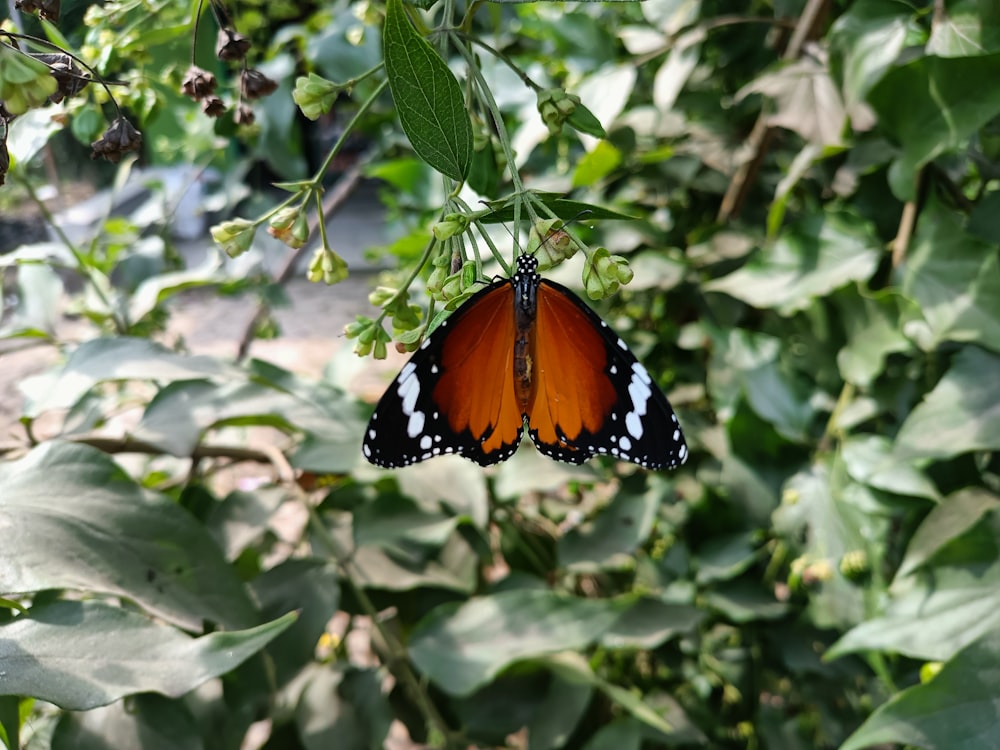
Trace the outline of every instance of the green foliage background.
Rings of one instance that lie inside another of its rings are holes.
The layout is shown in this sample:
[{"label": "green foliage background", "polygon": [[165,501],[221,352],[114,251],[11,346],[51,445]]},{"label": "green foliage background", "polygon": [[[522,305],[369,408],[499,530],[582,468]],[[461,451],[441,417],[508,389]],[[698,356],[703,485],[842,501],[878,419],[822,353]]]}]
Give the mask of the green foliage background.
[{"label": "green foliage background", "polygon": [[[359,447],[368,409],[328,382],[311,382],[269,364],[191,356],[156,342],[176,293],[196,285],[231,293],[273,293],[274,279],[242,275],[221,263],[183,270],[161,226],[110,218],[93,242],[31,245],[0,257],[17,285],[19,304],[2,327],[5,339],[41,339],[65,355],[57,368],[25,385],[24,435],[5,448],[0,470],[0,736],[9,748],[240,748],[250,733],[260,748],[383,747],[389,737],[442,747],[627,748],[656,747],[859,748],[877,745],[970,750],[1000,746],[1000,459],[1000,16],[993,2],[680,2],[408,6],[401,3],[242,4],[233,18],[255,42],[256,64],[280,83],[249,128],[206,119],[177,92],[189,58],[192,9],[128,0],[95,6],[68,4],[63,26],[31,26],[128,87],[115,92],[143,130],[151,162],[185,158],[224,169],[233,202],[249,157],[264,159],[287,184],[289,207],[314,212],[326,164],[317,170],[291,100],[296,78],[311,73],[340,84],[336,115],[370,143],[362,169],[385,182],[401,269],[377,319],[358,322],[358,344],[388,343],[383,318],[408,342],[426,321],[413,311],[433,267],[419,264],[459,246],[440,228],[561,210],[550,192],[635,217],[578,228],[585,241],[627,258],[636,278],[598,306],[670,393],[693,451],[678,473],[655,474],[602,462],[567,469],[523,449],[491,472],[455,458],[384,473],[361,463]],[[11,123],[9,193],[30,201],[39,175],[34,156],[63,125],[36,108]],[[53,338],[54,300],[65,293],[55,268],[83,279],[73,305],[93,324],[92,337],[79,343]],[[87,143],[103,131],[108,95],[94,85],[64,106],[72,135]],[[214,470],[230,459],[272,463],[274,480],[251,490],[220,491]],[[539,91],[565,88],[581,105],[551,133],[538,115]],[[231,443],[232,427],[271,426],[287,437],[279,453]],[[301,539],[279,539],[272,524],[285,503],[307,509]],[[141,417],[123,440],[96,434],[122,408],[140,404]],[[494,203],[475,211],[457,202],[456,179]],[[59,415],[59,437],[35,444],[35,419]],[[337,240],[323,234],[318,259],[329,263]],[[276,214],[257,199],[254,230]]]}]

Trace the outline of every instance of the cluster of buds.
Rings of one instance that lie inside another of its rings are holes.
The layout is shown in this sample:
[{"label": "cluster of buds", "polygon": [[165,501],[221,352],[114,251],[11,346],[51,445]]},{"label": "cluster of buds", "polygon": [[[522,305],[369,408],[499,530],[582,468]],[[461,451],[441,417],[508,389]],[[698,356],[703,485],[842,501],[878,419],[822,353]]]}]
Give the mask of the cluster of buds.
[{"label": "cluster of buds", "polygon": [[[247,102],[255,100],[273,93],[277,88],[278,84],[258,70],[245,66],[245,58],[251,46],[250,39],[227,26],[220,29],[217,40],[216,49],[217,58],[224,62],[243,62],[244,66],[239,77],[239,99],[234,114],[235,124],[249,126],[255,122],[255,115],[252,108]],[[217,93],[218,82],[214,74],[193,64],[188,70],[182,83],[182,93],[197,102],[201,103],[203,114],[213,118],[219,117],[229,109],[225,102]]]},{"label": "cluster of buds", "polygon": [[234,258],[249,250],[253,242],[257,226],[255,222],[241,218],[235,218],[211,227],[210,232],[213,239],[227,255]]},{"label": "cluster of buds", "polygon": [[478,279],[477,264],[472,261],[464,261],[459,254],[440,253],[432,263],[433,269],[427,281],[427,291],[434,298],[445,303],[446,309],[454,309],[481,287]]},{"label": "cluster of buds", "polygon": [[61,0],[15,0],[14,6],[16,10],[29,14],[37,14],[40,18],[54,22],[58,22],[61,11]]},{"label": "cluster of buds", "polygon": [[324,246],[316,249],[310,263],[307,273],[308,280],[315,283],[321,281],[329,285],[338,283],[346,279],[348,275],[348,267],[346,261],[330,248]]},{"label": "cluster of buds", "polygon": [[576,130],[601,138],[606,135],[600,121],[581,102],[578,96],[568,93],[562,89],[555,88],[539,90],[537,94],[537,108],[551,136],[558,135],[566,122]]},{"label": "cluster of buds", "polygon": [[345,336],[350,339],[356,339],[355,352],[360,356],[366,356],[374,351],[374,358],[383,360],[387,355],[387,345],[391,342],[391,338],[380,323],[365,316],[358,315],[355,322],[345,325]]},{"label": "cluster of buds", "polygon": [[305,117],[311,120],[315,120],[330,111],[335,100],[342,87],[314,73],[309,73],[307,77],[300,77],[296,79],[295,87],[292,94],[292,98],[299,107]]},{"label": "cluster of buds", "polygon": [[606,248],[598,247],[589,257],[583,271],[583,282],[587,296],[594,300],[601,299],[617,292],[621,284],[628,284],[633,278],[633,273],[624,257],[611,254]]},{"label": "cluster of buds", "polygon": [[304,246],[308,240],[310,232],[308,224],[307,213],[302,207],[288,206],[279,210],[269,219],[267,232],[292,249],[298,249]]},{"label": "cluster of buds", "polygon": [[119,116],[111,124],[97,141],[92,142],[91,159],[103,158],[114,163],[118,163],[123,154],[138,150],[142,144],[142,133],[123,117]]}]

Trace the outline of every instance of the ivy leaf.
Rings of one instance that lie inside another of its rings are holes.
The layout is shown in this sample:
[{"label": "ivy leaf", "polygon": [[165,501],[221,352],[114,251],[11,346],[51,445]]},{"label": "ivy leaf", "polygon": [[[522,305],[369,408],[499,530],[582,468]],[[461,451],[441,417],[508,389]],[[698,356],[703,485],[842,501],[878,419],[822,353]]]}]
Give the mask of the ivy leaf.
[{"label": "ivy leaf", "polygon": [[960,0],[947,4],[940,18],[936,18],[926,48],[926,54],[942,57],[966,57],[1000,51],[1000,5],[993,3],[976,0]]},{"label": "ivy leaf", "polygon": [[413,27],[408,19],[401,0],[388,0],[383,35],[384,60],[389,84],[402,127],[418,156],[443,174],[457,181],[464,180],[469,170],[472,151],[472,129],[464,104],[461,87],[446,64],[432,47]]},{"label": "ivy leaf", "polygon": [[559,651],[586,647],[613,625],[630,605],[626,600],[601,600],[576,598],[546,590],[518,589],[478,598],[459,604],[447,604],[436,608],[415,627],[410,642],[410,655],[417,668],[444,690],[453,695],[467,695],[488,682],[514,662]]},{"label": "ivy leaf", "polygon": [[815,297],[823,296],[851,281],[865,280],[875,272],[880,256],[879,244],[871,229],[858,218],[836,213],[823,216],[815,215],[787,228],[770,248],[757,254],[746,265],[732,273],[706,284],[705,289],[725,293],[758,308],[775,309],[782,315],[789,316],[809,306]]},{"label": "ivy leaf", "polygon": [[890,187],[899,200],[914,200],[916,193],[915,173],[924,165],[946,151],[963,145],[970,136],[1000,113],[1000,87],[983,85],[983,81],[994,81],[1000,77],[1000,53],[982,56],[950,58],[923,56],[907,64],[889,71],[869,93],[868,100],[878,117],[880,127],[901,146],[902,152],[890,172]]},{"label": "ivy leaf", "polygon": [[933,198],[922,213],[902,283],[902,292],[918,304],[931,330],[931,339],[923,344],[929,350],[946,340],[978,343],[1000,353],[1000,280],[1000,258],[995,245],[968,235],[954,212],[948,210]]},{"label": "ivy leaf", "polygon": [[1000,379],[985,374],[1000,372],[1000,356],[969,345],[955,357],[950,368],[934,388],[910,414],[900,429],[896,439],[895,452],[900,458],[945,458],[976,450],[997,450],[1000,446]]}]

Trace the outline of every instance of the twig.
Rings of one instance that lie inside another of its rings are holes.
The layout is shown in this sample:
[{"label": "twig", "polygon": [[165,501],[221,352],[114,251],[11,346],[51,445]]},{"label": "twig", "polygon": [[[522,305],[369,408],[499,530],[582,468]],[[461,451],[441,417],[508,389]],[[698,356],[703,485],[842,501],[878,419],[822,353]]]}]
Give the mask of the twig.
[{"label": "twig", "polygon": [[[768,125],[768,113],[761,112],[747,140],[752,156],[739,166],[731,179],[721,203],[717,216],[717,222],[725,223],[739,212],[757,173],[767,153],[774,130]],[[793,60],[798,58],[806,41],[812,34],[825,9],[828,0],[809,0],[802,14],[799,18],[782,58],[786,60]]]},{"label": "twig", "polygon": [[[363,158],[342,176],[324,200],[322,216],[317,215],[309,218],[309,230],[310,236],[318,229],[319,223],[333,216],[357,187],[361,180],[363,165],[367,159]],[[243,361],[247,356],[258,326],[270,311],[270,304],[261,299],[253,316],[245,328],[241,338],[237,356],[237,361]],[[274,282],[283,286],[293,277],[299,261],[310,245],[305,245],[288,253],[284,264],[275,277]]]}]

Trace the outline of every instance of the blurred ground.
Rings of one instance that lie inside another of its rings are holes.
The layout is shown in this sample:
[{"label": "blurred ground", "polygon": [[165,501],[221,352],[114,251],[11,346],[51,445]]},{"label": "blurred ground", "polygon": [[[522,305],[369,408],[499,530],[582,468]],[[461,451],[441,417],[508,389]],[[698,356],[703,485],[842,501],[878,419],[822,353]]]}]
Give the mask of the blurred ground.
[{"label": "blurred ground", "polygon": [[[249,354],[302,375],[318,377],[332,356],[342,347],[351,345],[342,335],[344,325],[360,313],[372,311],[366,298],[379,269],[365,257],[365,250],[386,240],[383,212],[372,184],[362,184],[327,225],[331,243],[348,262],[352,274],[346,282],[330,287],[305,281],[305,269],[311,253],[305,252],[295,277],[285,287],[290,306],[272,310],[281,331],[278,339],[253,341]],[[256,311],[257,303],[253,297],[221,297],[209,288],[181,294],[172,300],[169,328],[162,340],[171,345],[183,339],[184,347],[193,353],[235,358],[242,338]],[[23,428],[18,424],[23,398],[17,385],[25,378],[45,370],[57,361],[58,355],[52,346],[17,340],[0,343],[0,443],[24,440]],[[385,381],[378,374],[399,365],[392,357],[389,362],[372,366],[371,359],[358,363],[357,391],[377,396]],[[92,337],[92,327],[85,321],[63,316],[57,325],[57,338],[63,341]],[[179,244],[189,266],[199,263],[212,241],[207,237]],[[288,249],[276,242],[267,245],[265,267],[274,272],[283,262]]]}]

